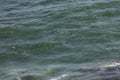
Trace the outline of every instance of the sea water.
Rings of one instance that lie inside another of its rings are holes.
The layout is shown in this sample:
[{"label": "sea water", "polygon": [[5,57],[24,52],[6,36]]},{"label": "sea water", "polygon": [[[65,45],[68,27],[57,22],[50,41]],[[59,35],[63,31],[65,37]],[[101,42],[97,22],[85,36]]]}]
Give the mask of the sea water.
[{"label": "sea water", "polygon": [[[82,71],[75,71],[80,69],[87,70],[91,69],[93,70],[96,68],[102,69],[106,65],[108,66],[114,63],[119,65],[120,55],[120,0],[0,0],[0,80],[27,80],[31,77],[35,77],[34,80],[79,80],[98,79],[99,75],[93,75],[92,71],[85,73],[80,72]],[[100,72],[105,70],[94,71],[94,73],[99,74]],[[28,76],[27,79],[23,77]],[[110,75],[113,76],[115,75]]]}]

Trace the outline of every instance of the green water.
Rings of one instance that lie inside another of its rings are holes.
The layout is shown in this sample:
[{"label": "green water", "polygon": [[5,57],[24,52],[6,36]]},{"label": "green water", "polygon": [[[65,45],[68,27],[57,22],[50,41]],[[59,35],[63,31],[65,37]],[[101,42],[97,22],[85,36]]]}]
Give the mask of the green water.
[{"label": "green water", "polygon": [[[120,0],[0,0],[0,80],[13,80],[22,76],[27,75],[37,75],[46,80],[50,80],[52,77],[56,77],[65,73],[67,73],[72,70],[78,69],[84,67],[92,66],[96,66],[99,64],[103,65],[112,61],[120,61]],[[73,80],[77,79],[73,77]],[[85,77],[84,80],[88,80]],[[79,77],[80,80],[83,79]]]}]

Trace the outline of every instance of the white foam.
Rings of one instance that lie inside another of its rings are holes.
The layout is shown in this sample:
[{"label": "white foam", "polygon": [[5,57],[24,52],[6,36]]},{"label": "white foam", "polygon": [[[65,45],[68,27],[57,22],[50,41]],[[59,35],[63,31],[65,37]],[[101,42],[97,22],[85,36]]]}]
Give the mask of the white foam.
[{"label": "white foam", "polygon": [[113,64],[107,64],[102,67],[112,67],[119,66],[120,64],[120,63],[116,62],[111,63]]},{"label": "white foam", "polygon": [[61,75],[61,76],[50,79],[51,80],[58,80],[65,77],[69,75],[70,74],[65,74]]},{"label": "white foam", "polygon": [[20,80],[22,80],[18,77],[15,79]]}]

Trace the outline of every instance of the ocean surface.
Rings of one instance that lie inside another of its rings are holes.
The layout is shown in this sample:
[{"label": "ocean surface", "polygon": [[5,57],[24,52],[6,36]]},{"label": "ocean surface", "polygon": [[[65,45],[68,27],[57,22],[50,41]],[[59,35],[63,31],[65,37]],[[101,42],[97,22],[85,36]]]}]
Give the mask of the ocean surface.
[{"label": "ocean surface", "polygon": [[[120,56],[120,0],[0,0],[0,80],[100,80],[106,78],[105,76],[99,76],[100,72],[104,72],[103,69],[104,67],[106,70],[106,66],[111,67],[110,64],[113,67],[119,64]],[[115,76],[110,74],[116,73],[120,75],[120,69],[118,73],[116,69],[111,73],[107,74],[109,78],[112,76]],[[95,68],[100,69],[102,70],[95,70]],[[110,80],[112,79],[105,79]]]}]

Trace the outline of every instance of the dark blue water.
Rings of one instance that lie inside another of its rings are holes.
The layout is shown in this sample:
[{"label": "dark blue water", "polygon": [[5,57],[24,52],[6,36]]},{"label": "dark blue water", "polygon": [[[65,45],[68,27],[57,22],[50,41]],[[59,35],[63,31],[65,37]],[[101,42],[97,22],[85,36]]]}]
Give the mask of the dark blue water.
[{"label": "dark blue water", "polygon": [[[53,80],[63,80],[62,77],[66,77],[65,73],[71,77],[72,76],[66,73],[82,68],[91,68],[95,67],[99,68],[101,66],[113,64],[113,62],[119,64],[120,56],[120,0],[0,0],[0,80],[24,80],[20,77],[32,75],[37,76],[37,80]],[[85,73],[84,77],[79,76],[68,79],[64,78],[67,80],[89,80]],[[90,80],[93,80],[93,78],[96,78],[94,74],[92,77],[90,74]]]}]

